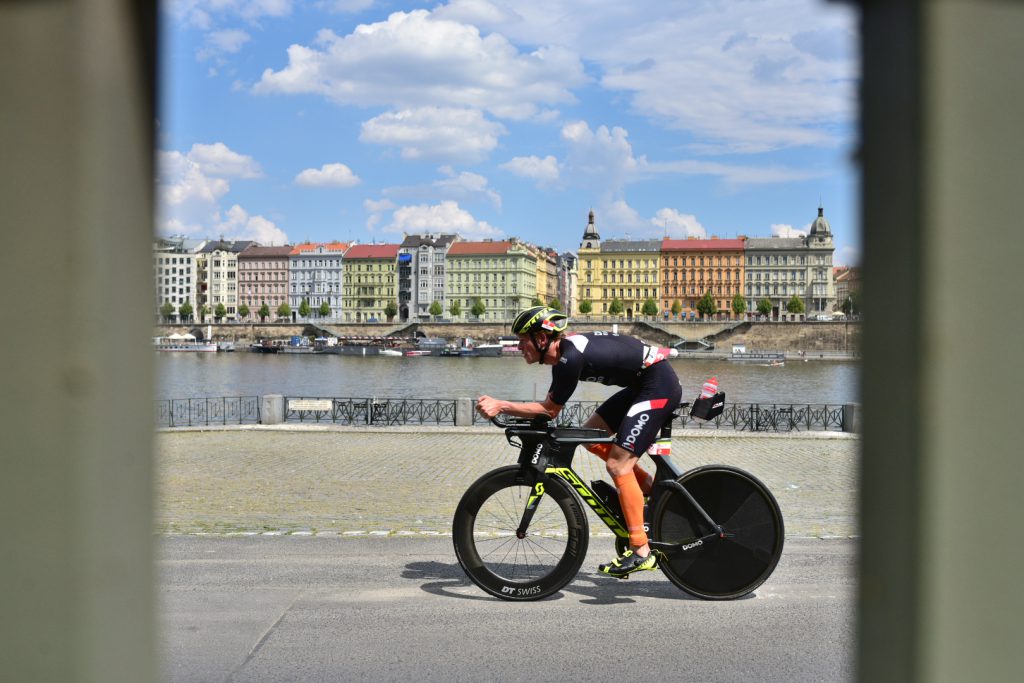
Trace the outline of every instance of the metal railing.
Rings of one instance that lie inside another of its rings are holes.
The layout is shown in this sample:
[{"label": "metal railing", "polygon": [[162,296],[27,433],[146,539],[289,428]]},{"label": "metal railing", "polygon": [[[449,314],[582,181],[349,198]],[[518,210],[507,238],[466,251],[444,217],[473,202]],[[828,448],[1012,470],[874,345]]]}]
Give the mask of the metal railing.
[{"label": "metal railing", "polygon": [[[680,428],[765,432],[814,431],[841,431],[853,421],[853,416],[848,414],[849,409],[847,405],[809,404],[779,404],[737,403],[727,405],[722,414],[709,421],[692,418],[685,411],[672,423]],[[595,412],[601,402],[569,402],[565,406],[556,421],[561,425],[580,425]],[[474,424],[485,424],[487,420],[474,412],[473,417]]]},{"label": "metal railing", "polygon": [[[473,410],[471,399],[333,398],[285,397],[283,419],[287,423],[320,423],[346,425],[456,425],[459,400],[464,401],[462,424],[482,425],[488,422]],[[722,414],[709,421],[695,419],[684,413],[673,422],[679,428],[760,432],[855,431],[857,406],[849,404],[820,404],[734,403],[726,406]],[[166,428],[263,423],[261,407],[264,396],[160,400],[156,402],[156,426]],[[590,417],[601,403],[595,400],[567,403],[556,421],[562,425],[580,425]]]},{"label": "metal railing", "polygon": [[257,424],[261,422],[260,406],[261,396],[246,396],[244,397],[227,397],[160,400],[156,402],[156,427],[178,427],[238,424]]},{"label": "metal railing", "polygon": [[328,398],[286,397],[285,402],[285,422],[327,422],[345,425],[406,425],[410,424],[455,425],[456,399],[408,399],[386,398]]}]

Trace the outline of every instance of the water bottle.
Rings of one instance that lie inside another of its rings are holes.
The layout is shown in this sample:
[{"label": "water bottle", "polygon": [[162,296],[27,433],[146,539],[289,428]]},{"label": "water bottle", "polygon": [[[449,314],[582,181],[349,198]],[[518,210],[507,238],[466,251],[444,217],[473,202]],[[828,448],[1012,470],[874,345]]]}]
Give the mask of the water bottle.
[{"label": "water bottle", "polygon": [[718,382],[717,377],[712,377],[705,382],[702,386],[702,390],[699,398],[709,398],[718,393]]}]

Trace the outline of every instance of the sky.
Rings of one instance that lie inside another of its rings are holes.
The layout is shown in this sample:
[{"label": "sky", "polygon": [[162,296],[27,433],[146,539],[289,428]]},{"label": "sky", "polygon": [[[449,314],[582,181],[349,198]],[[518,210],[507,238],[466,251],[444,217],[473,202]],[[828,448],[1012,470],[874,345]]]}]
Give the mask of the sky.
[{"label": "sky", "polygon": [[619,2],[604,0],[454,0],[434,4],[377,0],[162,0],[161,9],[157,232],[161,235],[256,240],[267,245],[334,241],[400,243],[404,234],[457,233],[468,240],[518,238],[562,252],[577,250],[591,209],[602,239],[725,238],[805,235],[821,205],[836,237],[835,264],[858,265],[860,255],[859,174],[855,164],[859,62],[856,10],[847,4],[820,0],[670,0]]}]

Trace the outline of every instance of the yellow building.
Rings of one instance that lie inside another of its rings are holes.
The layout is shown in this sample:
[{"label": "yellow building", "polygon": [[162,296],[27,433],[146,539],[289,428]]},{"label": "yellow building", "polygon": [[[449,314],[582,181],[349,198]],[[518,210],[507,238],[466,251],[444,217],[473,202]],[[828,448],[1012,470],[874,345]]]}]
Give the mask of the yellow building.
[{"label": "yellow building", "polygon": [[545,305],[558,298],[558,255],[550,249],[529,244],[525,244],[529,251],[535,257],[537,266],[536,277],[536,291],[535,296],[541,300]]},{"label": "yellow building", "polygon": [[[627,318],[642,316],[644,303],[651,299],[657,308],[660,300],[659,254],[661,242],[657,240],[614,240],[602,241],[596,228],[594,212],[589,213],[589,221],[581,242],[579,252],[578,298],[580,302],[589,301],[591,305],[590,316],[620,315]],[[622,306],[620,312],[612,313],[618,304]]]},{"label": "yellow building", "polygon": [[386,311],[388,303],[393,303],[397,313],[397,260],[400,244],[388,244],[384,245],[354,245],[345,252],[343,259],[343,317],[346,322],[383,322],[387,320]]}]

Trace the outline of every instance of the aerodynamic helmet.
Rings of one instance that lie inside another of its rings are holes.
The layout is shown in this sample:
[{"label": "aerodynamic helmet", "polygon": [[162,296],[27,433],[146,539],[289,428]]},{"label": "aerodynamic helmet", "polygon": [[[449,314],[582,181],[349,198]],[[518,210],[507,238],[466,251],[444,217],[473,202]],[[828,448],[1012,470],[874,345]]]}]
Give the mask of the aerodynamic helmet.
[{"label": "aerodynamic helmet", "polygon": [[532,334],[543,331],[555,337],[567,328],[568,319],[566,315],[556,309],[545,306],[535,306],[520,312],[512,323],[511,330],[514,334]]}]

